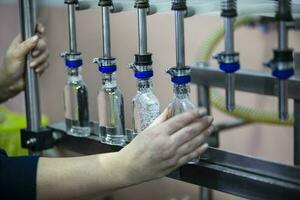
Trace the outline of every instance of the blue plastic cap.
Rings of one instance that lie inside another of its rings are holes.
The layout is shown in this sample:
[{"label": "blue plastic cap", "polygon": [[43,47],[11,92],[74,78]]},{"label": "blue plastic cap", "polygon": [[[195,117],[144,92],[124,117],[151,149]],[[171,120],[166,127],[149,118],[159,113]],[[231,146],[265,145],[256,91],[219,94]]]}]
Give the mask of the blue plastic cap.
[{"label": "blue plastic cap", "polygon": [[191,76],[176,76],[172,77],[171,81],[175,84],[181,85],[190,83],[191,81]]},{"label": "blue plastic cap", "polygon": [[294,74],[294,70],[292,69],[288,69],[290,70],[274,70],[272,74],[273,74],[273,76],[279,79],[287,79],[293,76]]},{"label": "blue plastic cap", "polygon": [[142,72],[136,71],[134,75],[135,75],[136,78],[141,79],[151,79],[149,78],[153,77],[154,73],[153,75],[153,71],[144,71]]},{"label": "blue plastic cap", "polygon": [[228,73],[232,73],[238,71],[240,68],[240,64],[238,63],[233,63],[229,64],[221,63],[220,65],[220,69],[225,72]]},{"label": "blue plastic cap", "polygon": [[101,73],[110,74],[111,74],[117,71],[117,66],[115,65],[111,65],[113,66],[99,66],[98,69]]},{"label": "blue plastic cap", "polygon": [[82,66],[83,62],[82,60],[78,60],[72,61],[66,60],[65,63],[66,66],[70,68],[77,68],[81,66]]}]

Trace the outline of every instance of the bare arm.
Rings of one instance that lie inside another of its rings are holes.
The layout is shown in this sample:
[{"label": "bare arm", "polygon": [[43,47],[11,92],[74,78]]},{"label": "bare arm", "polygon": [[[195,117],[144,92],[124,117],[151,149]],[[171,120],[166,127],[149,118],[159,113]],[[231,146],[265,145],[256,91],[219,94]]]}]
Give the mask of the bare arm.
[{"label": "bare arm", "polygon": [[212,117],[202,117],[198,110],[180,115],[165,121],[166,113],[162,114],[153,126],[141,133],[128,145],[119,152],[74,158],[41,158],[38,165],[37,192],[38,199],[88,199],[97,197],[114,190],[147,181],[162,177],[191,160],[197,157],[207,149],[206,139],[212,130]]}]

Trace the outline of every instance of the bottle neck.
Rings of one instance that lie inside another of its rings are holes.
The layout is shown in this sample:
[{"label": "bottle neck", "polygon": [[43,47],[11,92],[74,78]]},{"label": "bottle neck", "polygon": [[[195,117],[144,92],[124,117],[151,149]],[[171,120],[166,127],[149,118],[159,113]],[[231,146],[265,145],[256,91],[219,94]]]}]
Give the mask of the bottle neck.
[{"label": "bottle neck", "polygon": [[81,76],[81,67],[77,67],[79,68],[68,68],[67,72],[69,77],[72,77]]},{"label": "bottle neck", "polygon": [[153,85],[151,77],[150,79],[138,79],[137,84],[138,93],[139,92],[145,92],[151,90]]},{"label": "bottle neck", "polygon": [[184,84],[180,85],[174,84],[174,88],[173,90],[175,97],[180,99],[189,98],[190,96],[190,85],[188,84]]},{"label": "bottle neck", "polygon": [[117,87],[116,74],[116,73],[109,74],[103,73],[102,74],[102,86],[104,89],[113,88]]}]

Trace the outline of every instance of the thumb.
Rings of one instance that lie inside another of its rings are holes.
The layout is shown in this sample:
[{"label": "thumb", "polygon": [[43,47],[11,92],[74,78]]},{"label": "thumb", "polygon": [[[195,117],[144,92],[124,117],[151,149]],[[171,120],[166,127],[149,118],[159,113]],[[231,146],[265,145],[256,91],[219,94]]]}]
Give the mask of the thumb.
[{"label": "thumb", "polygon": [[29,52],[35,48],[38,42],[39,38],[37,35],[34,36],[24,41],[17,46],[15,50],[15,54],[16,58],[24,58]]}]

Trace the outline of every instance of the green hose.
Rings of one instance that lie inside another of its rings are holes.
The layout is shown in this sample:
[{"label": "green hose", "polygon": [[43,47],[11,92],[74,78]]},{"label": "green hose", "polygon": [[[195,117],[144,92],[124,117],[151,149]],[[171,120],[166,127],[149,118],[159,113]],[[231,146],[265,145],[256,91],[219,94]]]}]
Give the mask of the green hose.
[{"label": "green hose", "polygon": [[[283,121],[278,118],[278,113],[274,112],[263,111],[248,107],[239,105],[236,105],[236,109],[232,112],[227,112],[225,105],[225,98],[218,93],[215,88],[210,91],[211,97],[212,105],[221,111],[231,116],[243,119],[244,120],[255,123],[275,124],[277,125],[292,126],[294,123],[294,119],[291,114],[288,119],[289,120]],[[210,58],[211,58],[214,51],[217,46],[224,37],[224,27],[220,26],[210,34],[210,37],[204,42],[199,51],[199,62],[209,63]],[[258,17],[241,17],[236,20],[235,25],[235,29],[252,23],[257,21]]]}]

